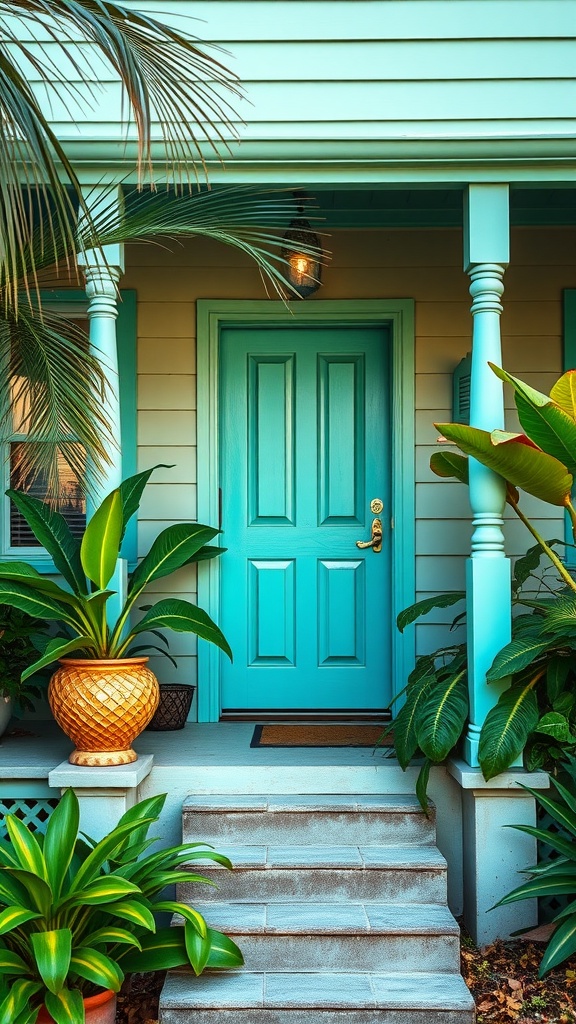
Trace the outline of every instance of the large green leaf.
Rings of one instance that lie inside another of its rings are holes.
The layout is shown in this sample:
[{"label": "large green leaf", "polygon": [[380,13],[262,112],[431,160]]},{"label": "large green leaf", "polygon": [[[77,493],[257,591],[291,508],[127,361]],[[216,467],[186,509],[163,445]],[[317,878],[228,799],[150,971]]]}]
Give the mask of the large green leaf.
[{"label": "large green leaf", "polygon": [[487,781],[509,767],[524,748],[528,737],[537,724],[539,715],[536,695],[531,681],[528,685],[521,684],[512,686],[501,695],[497,704],[489,711],[481,731],[478,756],[482,771]]},{"label": "large green leaf", "polygon": [[132,635],[159,628],[168,629],[178,632],[194,633],[203,639],[216,645],[232,659],[232,652],[222,632],[205,611],[190,603],[181,599],[168,598],[157,603],[132,630]]},{"label": "large green leaf", "polygon": [[572,914],[567,920],[558,925],[550,939],[542,959],[539,970],[539,977],[543,977],[547,972],[570,957],[576,950],[576,914]]},{"label": "large green leaf", "polygon": [[243,966],[244,960],[241,951],[233,940],[229,937],[218,931],[209,928],[208,932],[211,942],[210,950],[206,966],[210,969],[221,968],[227,969]]},{"label": "large green leaf", "polygon": [[43,854],[48,878],[55,900],[60,898],[63,883],[73,856],[79,827],[79,806],[78,799],[73,789],[67,789],[51,814],[46,829],[43,847]]},{"label": "large green leaf", "polygon": [[114,902],[119,898],[139,892],[139,888],[129,881],[118,874],[100,877],[89,883],[79,891],[75,891],[74,898],[69,902],[73,905],[83,905],[92,906]]},{"label": "large green leaf", "polygon": [[520,423],[525,432],[540,448],[566,465],[571,473],[576,472],[576,423],[573,417],[553,401],[550,397],[539,392],[500,368],[490,364],[496,375],[515,389],[516,402]]},{"label": "large green leaf", "polygon": [[443,593],[417,602],[400,612],[397,617],[396,624],[400,632],[403,632],[406,627],[417,619],[425,615],[430,611],[436,608],[444,608],[449,607],[463,600],[465,600],[466,596],[465,592],[454,592],[452,593]]},{"label": "large green leaf", "polygon": [[439,451],[433,453],[430,459],[430,469],[437,475],[446,479],[456,479],[463,483],[468,484],[469,480],[468,463],[468,459],[458,453],[446,451]]},{"label": "large green leaf", "polygon": [[62,989],[67,978],[71,963],[72,935],[70,928],[61,928],[47,931],[33,932],[30,937],[36,964],[40,975],[44,983],[50,992],[57,993]]},{"label": "large green leaf", "polygon": [[78,600],[76,596],[60,587],[53,581],[45,575],[40,574],[33,566],[27,563],[18,561],[0,562],[0,579],[21,583],[35,590],[52,596],[57,600],[78,607]]},{"label": "large green leaf", "polygon": [[19,609],[29,615],[41,619],[61,621],[76,627],[77,621],[69,611],[65,605],[60,603],[47,594],[33,590],[32,587],[2,579],[0,579],[0,602]]},{"label": "large green leaf", "polygon": [[157,464],[152,468],[125,479],[121,484],[119,489],[121,498],[123,523],[120,541],[121,542],[124,536],[127,524],[132,516],[139,508],[141,499],[146,485],[150,477],[155,470],[163,468],[168,469],[174,468],[173,464],[169,465],[165,464]]},{"label": "large green leaf", "polygon": [[31,974],[31,969],[19,954],[10,950],[4,948],[0,948],[0,975],[6,974],[10,976],[15,976],[20,975],[24,976]]},{"label": "large green leaf", "polygon": [[576,596],[567,596],[559,596],[552,602],[547,610],[541,626],[541,630],[543,634],[554,633],[561,636],[573,634],[576,630]]},{"label": "large green leaf", "polygon": [[417,715],[416,732],[418,746],[431,761],[436,763],[444,760],[460,738],[468,716],[468,691],[466,670],[463,670],[447,680],[440,679],[429,689]]},{"label": "large green leaf", "polygon": [[124,973],[117,963],[101,951],[87,947],[75,948],[70,963],[70,969],[81,977],[105,989],[110,989],[118,993],[124,979]]},{"label": "large green leaf", "polygon": [[41,916],[39,912],[30,910],[31,909],[17,906],[12,906],[7,908],[0,913],[0,935],[6,934],[25,922],[39,918]]},{"label": "large green leaf", "polygon": [[33,832],[28,829],[19,818],[12,814],[8,814],[5,819],[5,823],[16,859],[24,870],[38,877],[45,882],[49,881],[42,850]]},{"label": "large green leaf", "polygon": [[502,476],[505,480],[550,504],[565,507],[570,499],[573,481],[572,476],[561,462],[547,453],[529,445],[523,435],[504,435],[502,431],[490,433],[462,424],[434,424],[445,436],[462,450]]},{"label": "large green leaf", "polygon": [[84,1024],[85,1017],[84,1004],[82,994],[79,989],[69,989],[65,987],[56,994],[50,992],[46,992],[45,1001],[46,1008],[57,1024]]},{"label": "large green leaf", "polygon": [[529,665],[550,646],[551,640],[536,637],[528,636],[513,640],[502,649],[496,656],[492,665],[487,673],[487,681],[497,681],[520,671]]},{"label": "large green leaf", "polygon": [[553,711],[547,713],[540,718],[534,731],[549,736],[562,743],[572,743],[576,742],[576,737],[572,736],[569,723],[566,717],[558,712]]},{"label": "large green leaf", "polygon": [[107,496],[88,522],[81,542],[81,561],[84,572],[99,590],[104,590],[110,581],[117,563],[123,526],[122,502],[119,490],[115,489]]},{"label": "large green leaf", "polygon": [[408,689],[405,702],[394,721],[394,745],[397,757],[401,767],[405,769],[416,752],[418,745],[416,727],[419,711],[436,679],[436,675],[423,675]]},{"label": "large green leaf", "polygon": [[18,510],[24,517],[38,541],[50,554],[58,571],[76,594],[82,595],[87,593],[87,584],[80,560],[80,545],[72,534],[64,517],[45,503],[29,495],[11,489],[6,492]]},{"label": "large green leaf", "polygon": [[121,961],[123,969],[128,973],[166,970],[176,967],[187,965],[189,961],[184,940],[184,929],[172,927],[159,929],[154,935],[148,935],[142,938],[142,951],[128,950],[126,954],[122,954]]},{"label": "large green leaf", "polygon": [[201,524],[177,524],[164,529],[153,543],[148,553],[134,571],[129,579],[129,602],[133,602],[146,586],[152,581],[170,574],[183,565],[201,548],[215,537],[219,531]]},{"label": "large green leaf", "polygon": [[431,766],[431,762],[429,758],[425,758],[424,762],[420,769],[416,783],[415,790],[417,798],[425,814],[428,815],[428,803],[427,790]]},{"label": "large green leaf", "polygon": [[59,658],[78,650],[91,649],[94,644],[94,638],[87,635],[81,635],[71,640],[64,640],[60,638],[54,638],[48,642],[44,655],[22,672],[21,677],[22,682],[36,674],[41,669],[51,664]]},{"label": "large green leaf", "polygon": [[548,662],[546,676],[546,685],[548,700],[553,705],[563,691],[571,666],[571,662],[569,658],[558,655],[551,658]]},{"label": "large green leaf", "polygon": [[198,929],[186,922],[184,928],[185,944],[189,962],[198,977],[206,967],[212,946],[212,938],[211,929],[206,929],[203,935],[199,933]]},{"label": "large green leaf", "polygon": [[515,825],[506,826],[526,833],[533,836],[541,843],[543,843],[564,857],[576,861],[576,842],[563,838],[560,834],[533,826]]},{"label": "large green leaf", "polygon": [[108,946],[111,944],[128,945],[140,949],[141,944],[138,938],[132,933],[126,929],[115,926],[107,925],[96,930],[85,937],[84,941],[85,945],[91,948],[102,944]]},{"label": "large green leaf", "polygon": [[180,915],[194,927],[201,937],[205,937],[207,933],[207,926],[204,917],[194,908],[188,905],[173,901],[168,900],[159,902],[154,904],[155,911],[162,911]]},{"label": "large green leaf", "polygon": [[128,899],[120,902],[106,905],[106,913],[148,930],[151,932],[156,932],[156,923],[153,915],[148,907],[138,901]]},{"label": "large green leaf", "polygon": [[495,906],[504,905],[524,899],[558,896],[576,893],[576,873],[567,873],[563,875],[554,875],[550,877],[535,878],[518,887],[501,899]]},{"label": "large green leaf", "polygon": [[556,381],[551,390],[550,396],[572,419],[576,420],[576,370],[569,370]]},{"label": "large green leaf", "polygon": [[120,846],[124,839],[144,823],[141,821],[124,820],[95,845],[76,873],[71,883],[69,891],[71,895],[77,893],[94,880],[97,880],[103,865]]}]

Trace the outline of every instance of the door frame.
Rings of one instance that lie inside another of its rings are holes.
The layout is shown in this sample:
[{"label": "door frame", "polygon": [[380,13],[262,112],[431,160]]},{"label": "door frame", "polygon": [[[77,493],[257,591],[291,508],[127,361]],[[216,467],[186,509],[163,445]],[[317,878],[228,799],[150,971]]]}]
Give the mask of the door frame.
[{"label": "door frame", "polygon": [[[197,521],[213,525],[219,522],[219,343],[221,326],[260,324],[279,324],[385,326],[390,328],[390,363],[392,376],[390,398],[392,568],[391,609],[392,691],[394,696],[403,688],[414,663],[414,628],[410,627],[402,634],[394,627],[397,613],[415,601],[415,564],[414,299],[318,300],[285,304],[279,301],[205,299],[197,301]],[[220,652],[213,644],[200,644],[198,650],[198,721],[217,722],[221,713]],[[198,564],[198,604],[218,621],[220,612],[220,560],[216,558]]]}]

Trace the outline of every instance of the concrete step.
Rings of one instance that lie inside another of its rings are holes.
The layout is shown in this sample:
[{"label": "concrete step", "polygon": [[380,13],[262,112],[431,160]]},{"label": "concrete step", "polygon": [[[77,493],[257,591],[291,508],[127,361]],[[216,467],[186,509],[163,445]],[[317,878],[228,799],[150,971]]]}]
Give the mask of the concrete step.
[{"label": "concrete step", "polygon": [[334,972],[350,971],[369,972],[375,964],[385,964],[388,972],[404,971],[407,963],[418,964],[418,971],[439,972],[457,972],[459,968],[459,929],[447,907],[441,905],[348,903],[300,903],[292,902],[271,904],[195,903],[209,924],[234,938],[242,948],[247,971],[311,971]]},{"label": "concrete step", "polygon": [[475,1017],[473,1000],[461,977],[455,974],[433,973],[370,973],[348,972],[340,974],[320,972],[261,973],[251,972],[207,973],[198,978],[187,972],[180,971],[169,974],[162,996],[159,1024],[188,1024],[193,1017],[211,1024],[235,1024],[242,1019],[248,1024],[376,1024],[430,1024],[473,1024]]},{"label": "concrete step", "polygon": [[217,850],[227,855],[235,866],[233,873],[208,861],[197,860],[186,865],[191,873],[198,873],[215,882],[218,888],[214,889],[194,883],[178,883],[178,899],[195,904],[199,897],[202,901],[265,902],[285,902],[291,900],[337,903],[349,902],[444,903],[446,899],[446,861],[435,846],[399,846],[230,846],[220,843]]},{"label": "concrete step", "polygon": [[433,811],[428,819],[423,813],[417,800],[409,795],[384,796],[368,794],[364,796],[335,795],[233,796],[192,796],[185,801],[183,809],[183,834],[185,842],[205,841],[217,847],[221,844],[237,843],[294,845],[339,844],[353,825],[355,840],[359,845],[394,845],[435,844],[435,824]]}]

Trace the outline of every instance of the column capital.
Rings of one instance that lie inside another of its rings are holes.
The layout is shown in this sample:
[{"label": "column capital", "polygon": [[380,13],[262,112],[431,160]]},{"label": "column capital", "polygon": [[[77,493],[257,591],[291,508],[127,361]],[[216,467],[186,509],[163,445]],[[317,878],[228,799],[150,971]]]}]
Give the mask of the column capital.
[{"label": "column capital", "polygon": [[464,193],[464,268],[467,273],[476,264],[487,264],[491,262],[505,266],[509,263],[509,185],[500,183],[479,183],[468,185]]}]

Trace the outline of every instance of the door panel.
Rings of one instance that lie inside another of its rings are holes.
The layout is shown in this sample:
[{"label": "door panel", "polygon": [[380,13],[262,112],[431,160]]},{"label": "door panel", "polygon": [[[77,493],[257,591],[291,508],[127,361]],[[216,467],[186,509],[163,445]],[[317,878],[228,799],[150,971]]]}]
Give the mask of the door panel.
[{"label": "door panel", "polygon": [[[385,327],[288,327],[228,327],[221,332],[220,437],[223,543],[229,549],[221,560],[222,598],[220,622],[234,652],[234,665],[222,664],[222,709],[375,709],[387,707],[390,699],[390,601],[389,484],[388,341]],[[369,540],[373,516],[369,502],[375,497],[383,500],[384,539],[381,553],[356,547],[356,540]]]}]

